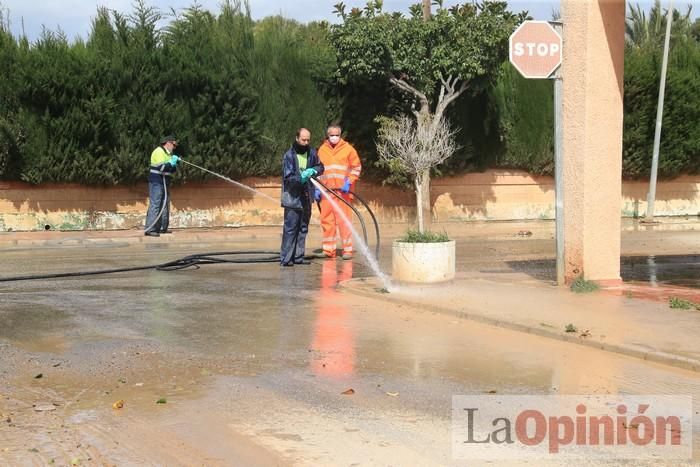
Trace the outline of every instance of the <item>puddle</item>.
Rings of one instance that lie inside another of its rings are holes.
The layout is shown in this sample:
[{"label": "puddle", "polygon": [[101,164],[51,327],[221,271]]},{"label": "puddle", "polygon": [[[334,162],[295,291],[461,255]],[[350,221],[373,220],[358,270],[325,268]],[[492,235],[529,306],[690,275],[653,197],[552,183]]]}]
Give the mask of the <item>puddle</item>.
[{"label": "puddle", "polygon": [[[621,276],[624,282],[631,281],[653,285],[663,285],[687,287],[700,289],[700,255],[661,255],[659,256],[629,256],[621,258]],[[525,273],[539,280],[546,281],[556,281],[556,264],[554,260],[526,260],[524,261],[508,261],[507,263],[513,271]],[[482,272],[494,272],[489,269]],[[497,270],[496,272],[505,272],[502,270]]]}]

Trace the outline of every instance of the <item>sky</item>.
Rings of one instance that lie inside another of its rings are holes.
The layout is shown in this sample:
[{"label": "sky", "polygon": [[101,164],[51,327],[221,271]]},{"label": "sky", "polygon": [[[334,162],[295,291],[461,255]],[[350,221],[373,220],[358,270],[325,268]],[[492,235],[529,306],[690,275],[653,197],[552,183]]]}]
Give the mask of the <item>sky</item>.
[{"label": "sky", "polygon": [[[86,38],[90,30],[91,21],[100,5],[124,13],[131,13],[133,0],[0,0],[0,7],[5,18],[9,16],[11,29],[14,35],[21,35],[23,28],[30,41],[34,41],[39,35],[43,26],[55,31],[60,27],[71,40],[78,37]],[[333,5],[340,0],[249,0],[253,18],[257,19],[278,14],[304,22],[319,20],[338,22],[333,12]],[[528,10],[534,19],[546,20],[551,19],[552,11],[559,8],[559,0],[510,0],[509,4],[512,11]],[[146,4],[160,9],[164,13],[169,13],[172,8],[179,10],[192,5],[194,0],[146,0]],[[384,0],[384,11],[408,11],[408,6],[420,0]],[[700,8],[700,0],[675,0],[674,5],[684,11],[688,3],[694,3],[694,14],[698,15]],[[220,0],[198,0],[200,5],[214,12],[219,12]],[[362,7],[366,4],[366,0],[344,0],[347,8]],[[638,3],[647,11],[654,0],[640,0],[627,3]],[[449,6],[470,1],[444,0],[444,5]],[[667,4],[669,0],[662,0],[662,7]]]}]

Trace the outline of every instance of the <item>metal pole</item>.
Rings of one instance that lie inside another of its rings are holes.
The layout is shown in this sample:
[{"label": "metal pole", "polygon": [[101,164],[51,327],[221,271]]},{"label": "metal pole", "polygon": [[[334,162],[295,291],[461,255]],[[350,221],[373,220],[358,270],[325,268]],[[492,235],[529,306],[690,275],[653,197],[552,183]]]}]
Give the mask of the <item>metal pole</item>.
[{"label": "metal pole", "polygon": [[[564,241],[564,226],[563,171],[562,132],[562,85],[561,66],[554,74],[554,147],[555,169],[555,219],[556,267],[557,283],[560,287],[565,285]],[[562,22],[551,22],[558,34],[562,34]]]},{"label": "metal pole", "polygon": [[644,221],[653,222],[654,216],[654,208],[656,192],[659,150],[662,125],[663,109],[668,56],[670,39],[671,25],[673,17],[673,0],[669,0],[669,4],[666,22],[666,27],[659,92],[657,108],[656,123],[654,141],[649,191],[647,197],[647,208]]}]

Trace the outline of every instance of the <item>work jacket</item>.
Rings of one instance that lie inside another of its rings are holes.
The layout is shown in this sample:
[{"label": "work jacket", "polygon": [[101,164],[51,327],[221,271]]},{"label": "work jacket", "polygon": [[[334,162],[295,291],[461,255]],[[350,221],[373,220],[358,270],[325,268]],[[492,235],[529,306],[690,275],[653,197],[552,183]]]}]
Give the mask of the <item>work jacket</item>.
[{"label": "work jacket", "polygon": [[318,177],[321,182],[329,188],[334,189],[340,189],[344,184],[345,178],[348,178],[353,186],[359,177],[361,172],[361,163],[357,152],[351,144],[341,138],[334,148],[326,139],[318,150],[318,154],[321,161],[325,168],[324,174]]},{"label": "work jacket", "polygon": [[[286,208],[297,209],[302,209],[306,207],[310,207],[314,186],[310,181],[303,185],[301,181],[301,173],[297,156],[294,145],[283,155],[282,180],[282,187],[281,206]],[[324,166],[320,161],[317,152],[314,148],[309,147],[307,159],[307,168],[314,168],[319,175],[324,173]]]},{"label": "work jacket", "polygon": [[154,183],[163,183],[164,177],[171,177],[176,171],[176,167],[170,163],[171,155],[163,146],[158,146],[151,154],[149,174],[148,181]]}]

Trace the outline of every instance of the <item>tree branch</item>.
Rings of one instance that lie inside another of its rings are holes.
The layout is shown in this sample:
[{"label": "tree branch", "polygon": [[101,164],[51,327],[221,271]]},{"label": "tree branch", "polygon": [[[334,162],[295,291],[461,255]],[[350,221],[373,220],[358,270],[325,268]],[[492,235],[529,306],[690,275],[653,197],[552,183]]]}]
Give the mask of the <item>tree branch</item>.
[{"label": "tree branch", "polygon": [[455,86],[459,80],[459,76],[453,79],[449,76],[447,82],[443,81],[443,87],[447,88],[447,94],[439,101],[435,111],[436,120],[439,120],[442,116],[447,107],[465,91],[468,89],[468,81],[462,81],[458,89],[455,90]]},{"label": "tree branch", "polygon": [[[390,77],[390,82],[399,89],[409,93],[416,97],[420,103],[420,108],[418,112],[422,112],[429,111],[429,103],[428,99],[425,94],[421,92],[403,80],[393,77]],[[414,115],[418,115],[415,111]]]}]

